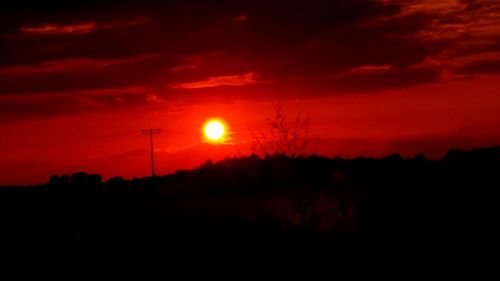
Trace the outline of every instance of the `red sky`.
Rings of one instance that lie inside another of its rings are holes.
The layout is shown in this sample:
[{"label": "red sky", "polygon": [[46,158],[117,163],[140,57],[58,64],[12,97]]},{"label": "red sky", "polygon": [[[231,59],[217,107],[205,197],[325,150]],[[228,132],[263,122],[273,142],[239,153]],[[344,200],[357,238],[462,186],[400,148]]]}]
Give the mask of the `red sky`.
[{"label": "red sky", "polygon": [[[181,168],[194,168],[209,158],[215,160],[249,153],[249,128],[263,128],[264,120],[272,115],[277,101],[282,101],[289,116],[302,112],[309,115],[316,153],[331,156],[382,156],[394,152],[410,157],[422,152],[432,158],[441,158],[448,149],[500,145],[500,2],[491,0],[451,0],[223,1],[147,1],[75,1],[71,3],[47,1],[42,4],[6,4],[0,14],[0,185],[43,183],[50,175],[83,171],[100,173],[107,177],[119,175],[128,177],[149,175],[148,138],[139,134],[142,128],[163,128],[162,134],[155,136],[158,173],[169,173]],[[222,117],[231,127],[231,144],[215,146],[201,143],[200,126],[209,117]]]}]

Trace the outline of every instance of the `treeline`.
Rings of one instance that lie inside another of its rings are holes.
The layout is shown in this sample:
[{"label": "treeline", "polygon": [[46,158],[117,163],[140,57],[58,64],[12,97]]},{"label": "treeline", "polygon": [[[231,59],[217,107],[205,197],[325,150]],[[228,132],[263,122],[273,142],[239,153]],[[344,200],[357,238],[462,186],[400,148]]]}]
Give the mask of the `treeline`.
[{"label": "treeline", "polygon": [[344,159],[315,156],[305,157],[290,157],[283,155],[275,155],[262,158],[255,155],[239,158],[231,158],[215,163],[208,161],[197,169],[164,176],[127,180],[118,177],[103,181],[100,175],[81,173],[51,177],[48,183],[40,186],[0,188],[0,215],[3,223],[2,240],[24,245],[73,245],[84,248],[118,248],[125,243],[128,248],[169,249],[189,245],[204,245],[232,241],[233,245],[246,245],[254,243],[302,243],[306,241],[322,241],[323,245],[343,243],[347,240],[393,241],[418,237],[418,241],[444,241],[451,237],[464,237],[468,234],[488,233],[497,212],[495,192],[500,182],[500,147],[468,151],[452,150],[441,160],[427,160],[423,154],[409,160],[395,154],[379,159],[370,158]]}]

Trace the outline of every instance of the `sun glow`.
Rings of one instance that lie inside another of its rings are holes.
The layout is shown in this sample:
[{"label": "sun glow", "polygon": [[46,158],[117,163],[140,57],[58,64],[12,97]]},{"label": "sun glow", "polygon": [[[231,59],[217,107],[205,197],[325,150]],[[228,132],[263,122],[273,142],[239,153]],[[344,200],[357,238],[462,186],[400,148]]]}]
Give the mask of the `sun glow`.
[{"label": "sun glow", "polygon": [[203,133],[204,137],[208,142],[213,143],[222,143],[227,132],[227,127],[223,121],[219,119],[210,119],[204,124],[203,129]]}]

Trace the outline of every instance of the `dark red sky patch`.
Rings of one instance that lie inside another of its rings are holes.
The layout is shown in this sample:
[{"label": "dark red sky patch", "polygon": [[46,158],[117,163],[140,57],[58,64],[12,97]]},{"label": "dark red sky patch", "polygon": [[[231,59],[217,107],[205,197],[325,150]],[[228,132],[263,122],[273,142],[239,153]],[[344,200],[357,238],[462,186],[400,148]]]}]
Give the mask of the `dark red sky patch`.
[{"label": "dark red sky patch", "polygon": [[[159,172],[170,172],[180,168],[194,167],[208,158],[216,158],[248,152],[248,126],[255,126],[271,115],[273,107],[278,100],[284,101],[291,115],[300,112],[311,114],[313,134],[322,141],[318,153],[329,155],[380,155],[397,151],[409,156],[420,152],[439,158],[448,148],[499,144],[500,101],[500,4],[495,1],[434,0],[268,1],[179,1],[50,1],[36,4],[6,3],[0,12],[0,129],[10,133],[0,139],[0,167],[0,184],[44,182],[48,174],[86,170],[112,175],[143,176],[147,173],[144,137],[132,134],[143,128],[161,127],[165,130],[158,138]],[[214,116],[223,117],[231,126],[237,144],[221,147],[211,147],[201,144],[199,130],[205,119]],[[89,141],[83,140],[118,134],[113,138]],[[115,165],[116,162],[138,163],[133,165]]]}]

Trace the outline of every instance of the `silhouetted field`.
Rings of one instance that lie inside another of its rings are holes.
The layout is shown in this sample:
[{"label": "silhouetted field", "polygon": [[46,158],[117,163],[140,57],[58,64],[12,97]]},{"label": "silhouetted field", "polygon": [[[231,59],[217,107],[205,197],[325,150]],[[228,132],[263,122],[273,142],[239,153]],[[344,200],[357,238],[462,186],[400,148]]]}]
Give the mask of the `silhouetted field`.
[{"label": "silhouetted field", "polygon": [[393,248],[416,249],[432,245],[470,247],[487,240],[496,223],[497,200],[496,193],[500,180],[500,147],[467,152],[451,150],[443,160],[431,161],[422,156],[404,160],[397,154],[381,159],[363,158],[348,160],[318,157],[294,158],[278,155],[262,159],[256,156],[231,159],[216,163],[207,162],[197,169],[154,178],[126,180],[117,177],[102,183],[101,176],[78,173],[69,176],[52,176],[48,184],[29,187],[0,187],[1,244],[10,249],[49,249],[53,251],[128,252],[215,249],[227,249],[238,250],[308,248],[346,250],[363,250],[369,248]]}]

